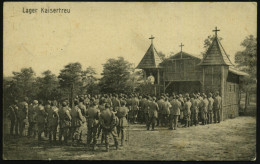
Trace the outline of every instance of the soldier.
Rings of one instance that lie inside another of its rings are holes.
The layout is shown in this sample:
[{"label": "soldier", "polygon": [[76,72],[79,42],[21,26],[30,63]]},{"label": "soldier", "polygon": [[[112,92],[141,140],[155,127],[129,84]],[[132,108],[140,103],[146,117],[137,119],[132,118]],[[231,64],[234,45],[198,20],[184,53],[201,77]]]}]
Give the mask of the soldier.
[{"label": "soldier", "polygon": [[189,127],[190,126],[190,122],[191,110],[190,110],[192,103],[191,105],[190,98],[188,97],[185,98],[184,109],[184,118],[186,122],[185,125],[185,127]]},{"label": "soldier", "polygon": [[143,124],[145,121],[144,111],[146,98],[141,96],[139,97],[140,101],[139,104],[139,108],[138,115],[140,123]]},{"label": "soldier", "polygon": [[72,140],[77,142],[78,144],[80,141],[80,137],[82,130],[82,126],[85,121],[86,123],[86,120],[84,116],[83,116],[80,108],[79,107],[79,101],[77,100],[74,101],[74,106],[71,111],[70,113],[71,115],[71,122],[72,136]]},{"label": "soldier", "polygon": [[149,108],[148,112],[149,116],[149,123],[147,129],[148,131],[150,128],[151,123],[152,125],[152,129],[154,132],[154,128],[155,126],[156,120],[158,117],[158,112],[159,108],[157,103],[154,101],[156,101],[156,97],[153,97],[152,102],[149,103]]},{"label": "soldier", "polygon": [[119,95],[115,94],[112,99],[111,102],[112,100],[113,110],[115,113],[121,105],[120,102],[120,100],[118,98],[118,96]]},{"label": "soldier", "polygon": [[208,109],[208,123],[211,124],[212,124],[213,116],[213,110],[212,112],[213,108],[214,99],[212,97],[212,93],[209,93],[209,95],[208,102],[209,100]]},{"label": "soldier", "polygon": [[18,105],[17,118],[19,130],[19,135],[22,136],[24,135],[24,133],[26,121],[28,117],[28,98],[26,97],[25,96],[24,101],[20,102]]},{"label": "soldier", "polygon": [[137,122],[136,121],[139,108],[139,101],[137,97],[136,96],[135,94],[132,98],[132,104],[131,102],[133,113],[132,112],[133,116],[133,123],[136,124]]},{"label": "soldier", "polygon": [[207,119],[208,111],[208,106],[209,102],[206,95],[204,94],[203,93],[203,98],[202,105],[203,103],[202,108],[202,124],[204,125],[208,124],[207,123],[208,117]]},{"label": "soldier", "polygon": [[[169,119],[171,105],[167,97],[165,97],[164,102],[162,108],[161,115],[162,113],[162,118],[161,122],[162,126],[165,125],[163,126],[167,127]],[[159,107],[159,104],[158,105]]]},{"label": "soldier", "polygon": [[36,137],[37,126],[36,128],[37,121],[36,116],[37,118],[37,113],[38,101],[36,100],[34,100],[32,106],[29,107],[28,114],[29,127],[28,128],[28,136],[30,137],[32,134],[33,132],[33,137]]},{"label": "soldier", "polygon": [[182,125],[184,122],[184,114],[183,114],[184,100],[182,94],[179,94],[178,101],[182,102],[181,103],[180,114],[179,118]]},{"label": "soldier", "polygon": [[93,150],[96,150],[97,137],[97,133],[99,122],[100,110],[98,109],[98,105],[94,98],[92,98],[91,101],[91,107],[88,109],[86,114],[87,118],[88,133],[87,134],[87,145],[91,145],[90,144],[93,139]]},{"label": "soldier", "polygon": [[18,131],[17,120],[17,116],[18,106],[18,102],[19,101],[15,100],[13,105],[9,106],[8,114],[8,118],[9,118],[11,122],[10,127],[10,135],[13,135],[13,130],[15,129],[16,136],[17,134],[18,136]]},{"label": "soldier", "polygon": [[53,101],[51,101],[51,107],[48,111],[47,122],[49,138],[49,141],[51,144],[53,140],[56,144],[56,138],[57,130],[59,119],[59,115],[58,113],[59,109],[57,107],[57,101],[55,100]]},{"label": "soldier", "polygon": [[125,145],[124,144],[125,138],[125,127],[129,126],[128,125],[128,121],[127,123],[126,115],[128,114],[128,108],[124,105],[126,105],[126,102],[124,101],[122,101],[121,105],[123,106],[119,107],[118,112],[117,110],[116,116],[118,117],[119,121],[119,125],[117,126],[117,130],[118,136],[119,136],[121,132],[121,146]]},{"label": "soldier", "polygon": [[162,96],[161,95],[160,100],[157,101],[158,107],[159,107],[158,114],[157,125],[158,127],[161,121],[161,125],[163,121],[164,121],[162,115],[163,106],[165,102],[164,101],[164,97]]},{"label": "soldier", "polygon": [[196,96],[195,94],[195,96],[194,99],[195,97],[193,106],[194,110],[194,118],[193,116],[194,120],[193,118],[194,122],[195,125],[196,127],[199,122],[198,115],[199,117],[199,107],[200,101],[197,94]]},{"label": "soldier", "polygon": [[220,122],[220,116],[221,104],[221,100],[222,102],[220,95],[219,97],[219,93],[218,90],[215,94],[213,105],[214,118],[214,122],[217,123],[217,120],[219,124]]},{"label": "soldier", "polygon": [[[44,108],[45,108],[45,112],[48,114],[51,110],[51,100],[48,100],[47,103]],[[44,132],[45,137],[48,137],[48,131],[49,133],[48,124],[48,116],[45,123],[45,127]]]},{"label": "soldier", "polygon": [[194,109],[195,98],[195,94],[193,94],[195,93],[191,94],[190,103],[191,101],[191,112],[190,121],[190,125],[193,126],[194,122],[195,108]]},{"label": "soldier", "polygon": [[109,108],[111,107],[110,104],[106,104],[105,107],[106,109],[101,112],[100,119],[100,124],[102,127],[105,137],[106,150],[108,153],[109,149],[109,139],[108,141],[109,134],[112,134],[115,144],[116,149],[118,149],[118,143],[116,131],[116,127],[118,123],[118,119],[115,115]]},{"label": "soldier", "polygon": [[69,108],[66,101],[63,101],[62,106],[63,107],[59,110],[58,115],[59,113],[60,123],[60,128],[59,137],[59,141],[61,144],[62,135],[64,138],[64,143],[67,144],[68,138],[69,129],[71,126],[71,117]]},{"label": "soldier", "polygon": [[44,111],[43,101],[41,100],[39,100],[39,104],[37,108],[37,117],[36,115],[37,121],[38,137],[38,141],[41,141],[42,140],[41,136],[44,131],[45,127],[45,125],[47,114],[45,110]]},{"label": "soldier", "polygon": [[180,115],[181,102],[177,100],[175,96],[173,96],[173,100],[170,102],[172,107],[171,106],[170,117],[171,117],[170,120],[171,120],[170,123],[170,128],[168,129],[173,130],[173,123],[174,125],[174,130],[176,130],[178,122],[178,118]]},{"label": "soldier", "polygon": [[145,123],[148,130],[149,120],[149,111],[148,113],[149,109],[149,106],[150,100],[149,96],[148,98],[144,97],[144,113]]},{"label": "soldier", "polygon": [[[99,102],[99,104],[98,108],[101,113],[103,110],[105,110],[105,106],[106,102],[105,104],[105,99],[103,96]],[[101,144],[103,144],[104,137],[104,133],[102,133],[102,127],[102,125],[101,127],[99,123],[98,130],[97,138],[99,138],[101,132],[102,134],[101,137]]]}]

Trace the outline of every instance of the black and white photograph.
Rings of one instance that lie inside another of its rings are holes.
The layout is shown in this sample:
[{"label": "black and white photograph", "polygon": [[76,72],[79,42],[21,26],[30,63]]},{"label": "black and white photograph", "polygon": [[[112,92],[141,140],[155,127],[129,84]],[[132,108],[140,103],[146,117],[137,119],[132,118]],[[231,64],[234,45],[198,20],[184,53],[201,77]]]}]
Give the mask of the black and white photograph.
[{"label": "black and white photograph", "polygon": [[3,43],[2,144],[2,160],[84,160],[169,161],[257,161],[257,154],[257,52],[257,2],[3,2]]}]

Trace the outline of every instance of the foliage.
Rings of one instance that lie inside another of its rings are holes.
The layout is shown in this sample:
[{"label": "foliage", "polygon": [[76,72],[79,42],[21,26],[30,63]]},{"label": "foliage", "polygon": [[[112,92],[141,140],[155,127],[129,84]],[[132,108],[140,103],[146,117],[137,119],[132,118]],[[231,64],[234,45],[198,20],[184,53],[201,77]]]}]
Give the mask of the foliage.
[{"label": "foliage", "polygon": [[235,55],[235,62],[240,69],[250,74],[251,78],[257,79],[256,78],[257,60],[257,39],[252,35],[250,35],[245,38],[245,39],[241,44],[241,46],[245,49],[242,51],[238,51]]},{"label": "foliage", "polygon": [[117,59],[108,59],[106,63],[103,66],[103,71],[101,75],[103,75],[104,76],[100,79],[100,83],[101,91],[104,93],[114,93],[112,92],[119,93],[126,93],[131,92],[132,88],[128,81],[130,80],[130,75],[131,69],[134,69],[130,66],[132,65],[122,57],[118,57]]},{"label": "foliage", "polygon": [[58,77],[61,90],[62,89],[64,89],[64,91],[67,91],[67,94],[70,94],[70,100],[71,104],[72,104],[75,94],[77,94],[80,92],[81,88],[83,85],[83,80],[82,82],[83,77],[83,73],[81,64],[77,62],[75,63],[70,63],[64,67],[65,68],[61,70],[59,75]]},{"label": "foliage", "polygon": [[241,44],[241,45],[244,49],[242,51],[238,51],[235,55],[235,63],[237,64],[236,67],[241,70],[248,73],[249,75],[249,77],[245,77],[241,78],[241,81],[240,86],[243,92],[254,92],[255,94],[256,88],[256,79],[257,59],[257,39],[252,35],[248,35],[250,36],[247,36]]},{"label": "foliage", "polygon": [[50,100],[56,99],[55,100],[59,99],[60,95],[59,94],[59,86],[58,79],[55,74],[52,74],[50,70],[49,70],[42,72],[43,77],[38,77],[36,81],[39,90],[38,91],[38,98],[39,98],[45,101]]},{"label": "foliage", "polygon": [[94,76],[97,74],[94,68],[90,67],[87,67],[85,71],[83,71],[83,86],[81,90],[81,93],[84,94],[86,93],[91,94],[95,94],[99,93],[98,84],[98,79]]},{"label": "foliage", "polygon": [[20,72],[13,72],[13,80],[11,83],[11,87],[13,88],[9,88],[12,90],[13,94],[13,96],[17,99],[21,99],[26,96],[29,97],[35,97],[35,93],[34,88],[35,90],[35,86],[34,84],[36,79],[35,78],[35,73],[31,67],[27,68],[22,68]]}]

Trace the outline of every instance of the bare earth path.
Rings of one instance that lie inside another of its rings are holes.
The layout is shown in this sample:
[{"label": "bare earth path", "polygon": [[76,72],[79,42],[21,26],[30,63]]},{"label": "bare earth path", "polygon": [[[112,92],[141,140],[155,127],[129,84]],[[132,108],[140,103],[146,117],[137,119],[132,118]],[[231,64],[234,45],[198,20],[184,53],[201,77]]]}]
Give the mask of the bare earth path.
[{"label": "bare earth path", "polygon": [[[113,145],[113,140],[111,140],[110,152],[104,152],[105,148],[104,146],[98,145],[97,151],[93,152],[89,150],[83,145],[77,146],[51,146],[46,139],[39,147],[37,144],[37,140],[35,139],[22,138],[16,139],[11,138],[8,134],[4,135],[3,141],[3,159],[24,159],[57,160],[61,159],[62,160],[115,160],[254,160],[256,151],[256,117],[244,116],[224,121],[219,124],[201,125],[196,127],[184,128],[180,128],[175,131],[170,131],[166,128],[159,127],[154,131],[146,131],[144,125],[131,125],[129,129],[129,134],[130,140],[126,146],[116,151]],[[5,127],[4,132],[8,131]],[[86,139],[85,134],[84,139]]]}]

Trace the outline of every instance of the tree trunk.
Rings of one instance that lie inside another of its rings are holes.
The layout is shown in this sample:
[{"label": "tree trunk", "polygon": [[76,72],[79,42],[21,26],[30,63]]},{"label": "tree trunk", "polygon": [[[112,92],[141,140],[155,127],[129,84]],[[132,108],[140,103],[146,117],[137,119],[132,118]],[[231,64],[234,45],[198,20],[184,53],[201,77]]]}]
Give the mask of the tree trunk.
[{"label": "tree trunk", "polygon": [[245,107],[244,112],[248,111],[247,110],[248,104],[248,92],[246,92],[245,101]]},{"label": "tree trunk", "polygon": [[73,100],[74,98],[74,83],[72,83],[71,88],[71,98],[70,107],[73,108],[74,104]]},{"label": "tree trunk", "polygon": [[248,105],[250,105],[250,96],[251,96],[249,92],[248,94]]}]

